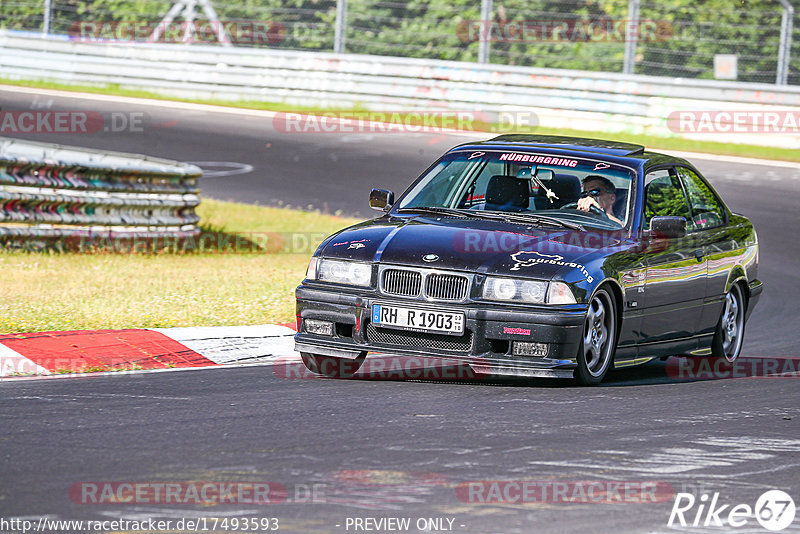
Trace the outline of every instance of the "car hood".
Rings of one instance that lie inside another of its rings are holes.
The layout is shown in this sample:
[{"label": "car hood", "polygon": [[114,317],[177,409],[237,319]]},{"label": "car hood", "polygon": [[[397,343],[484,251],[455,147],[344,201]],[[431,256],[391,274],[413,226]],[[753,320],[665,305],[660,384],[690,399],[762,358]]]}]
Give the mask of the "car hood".
[{"label": "car hood", "polygon": [[551,279],[560,271],[576,273],[591,282],[592,276],[585,264],[620,249],[622,243],[613,232],[584,232],[555,228],[539,228],[523,224],[465,218],[420,216],[413,217],[392,217],[388,216],[351,227],[335,235],[324,244],[318,255],[324,257],[439,269]]}]

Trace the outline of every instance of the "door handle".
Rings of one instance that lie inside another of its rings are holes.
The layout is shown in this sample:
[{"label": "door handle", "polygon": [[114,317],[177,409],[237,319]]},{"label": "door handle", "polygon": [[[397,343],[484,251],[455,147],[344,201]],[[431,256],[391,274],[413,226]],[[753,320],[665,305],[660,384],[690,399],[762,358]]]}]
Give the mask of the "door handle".
[{"label": "door handle", "polygon": [[702,260],[705,256],[705,251],[702,249],[696,249],[694,253],[695,257],[697,261],[702,261]]}]

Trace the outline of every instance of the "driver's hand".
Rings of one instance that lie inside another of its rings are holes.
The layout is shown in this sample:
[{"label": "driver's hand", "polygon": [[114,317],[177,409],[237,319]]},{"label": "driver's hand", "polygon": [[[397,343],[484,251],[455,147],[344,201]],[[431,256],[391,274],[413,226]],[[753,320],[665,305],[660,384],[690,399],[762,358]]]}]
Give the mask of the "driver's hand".
[{"label": "driver's hand", "polygon": [[587,196],[578,200],[577,207],[579,210],[586,211],[590,211],[590,207],[593,205],[599,209],[604,212],[605,211],[593,197]]}]

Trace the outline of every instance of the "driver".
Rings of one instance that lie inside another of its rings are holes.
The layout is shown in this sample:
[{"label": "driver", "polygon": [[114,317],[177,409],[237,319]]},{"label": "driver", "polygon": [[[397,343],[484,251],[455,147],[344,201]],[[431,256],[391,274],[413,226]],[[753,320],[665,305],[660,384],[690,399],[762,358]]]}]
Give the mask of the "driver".
[{"label": "driver", "polygon": [[597,175],[590,175],[583,179],[583,191],[579,200],[577,208],[584,211],[590,211],[591,206],[595,206],[605,212],[606,216],[611,220],[621,225],[624,223],[613,215],[613,206],[616,199],[616,190],[612,182],[605,177]]}]

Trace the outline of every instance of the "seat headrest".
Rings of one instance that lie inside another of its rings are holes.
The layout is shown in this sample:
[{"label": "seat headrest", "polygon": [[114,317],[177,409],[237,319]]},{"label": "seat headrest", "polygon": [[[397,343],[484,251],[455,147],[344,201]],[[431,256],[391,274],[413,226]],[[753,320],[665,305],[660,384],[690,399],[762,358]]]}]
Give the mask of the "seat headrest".
[{"label": "seat headrest", "polygon": [[[545,181],[545,185],[554,192],[557,197],[564,203],[575,201],[580,198],[581,190],[582,189],[580,180],[576,175],[559,174],[555,174],[553,178],[549,183]],[[540,187],[537,196],[546,196],[546,191]]]},{"label": "seat headrest", "polygon": [[527,208],[529,204],[530,190],[530,182],[524,179],[520,179],[514,176],[496,175],[491,177],[488,183],[485,196],[487,209],[514,209]]}]

